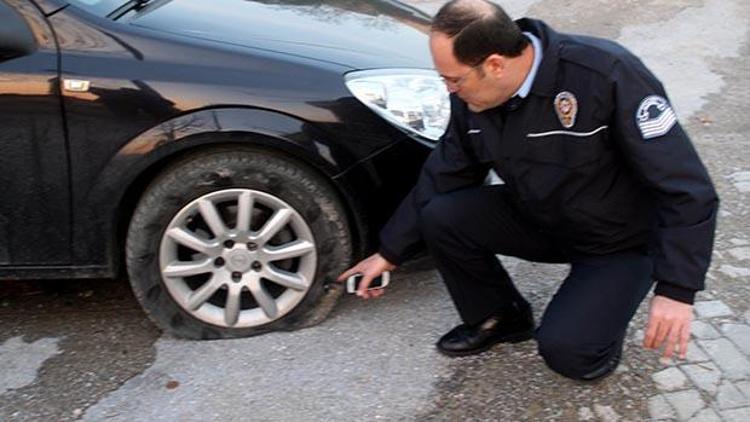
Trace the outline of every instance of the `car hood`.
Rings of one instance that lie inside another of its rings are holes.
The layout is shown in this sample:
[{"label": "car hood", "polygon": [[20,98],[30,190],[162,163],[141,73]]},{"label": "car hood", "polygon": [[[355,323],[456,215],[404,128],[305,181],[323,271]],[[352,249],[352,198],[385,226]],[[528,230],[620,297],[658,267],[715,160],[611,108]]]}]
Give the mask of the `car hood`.
[{"label": "car hood", "polygon": [[210,0],[186,0],[158,1],[134,16],[130,24],[164,32],[206,40],[250,47],[314,59],[343,65],[357,69],[392,67],[432,68],[428,47],[429,17],[416,9],[393,0]]}]

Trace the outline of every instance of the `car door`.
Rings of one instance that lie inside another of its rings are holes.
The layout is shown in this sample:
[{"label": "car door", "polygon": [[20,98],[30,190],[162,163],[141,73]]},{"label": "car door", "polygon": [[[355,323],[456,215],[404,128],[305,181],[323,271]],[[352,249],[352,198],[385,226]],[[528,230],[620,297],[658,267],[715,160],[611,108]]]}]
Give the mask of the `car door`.
[{"label": "car door", "polygon": [[23,269],[32,270],[42,267],[66,266],[71,263],[70,245],[71,231],[68,160],[59,85],[58,56],[54,35],[40,10],[30,0],[0,0],[0,276],[23,276]]}]

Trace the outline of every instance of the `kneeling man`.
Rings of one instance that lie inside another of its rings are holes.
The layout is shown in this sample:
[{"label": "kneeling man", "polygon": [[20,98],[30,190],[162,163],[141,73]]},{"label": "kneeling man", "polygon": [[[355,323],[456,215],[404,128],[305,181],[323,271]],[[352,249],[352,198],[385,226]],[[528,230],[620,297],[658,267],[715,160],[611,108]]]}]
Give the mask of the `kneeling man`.
[{"label": "kneeling man", "polygon": [[[602,39],[559,33],[539,20],[525,19],[513,22],[499,6],[482,0],[454,0],[443,6],[434,19],[429,43],[436,70],[441,74],[451,94],[452,118],[447,132],[426,161],[418,182],[380,233],[380,251],[342,274],[342,279],[357,272],[365,275],[359,295],[365,298],[379,296],[383,291],[364,291],[372,278],[394,268],[426,245],[464,322],[444,335],[437,343],[438,351],[451,356],[475,355],[500,342],[519,342],[535,337],[542,357],[551,369],[573,379],[594,380],[613,372],[619,362],[628,323],[656,281],[644,345],[650,348],[665,347],[664,356],[671,357],[676,348],[683,358],[687,349],[695,292],[702,289],[712,250],[718,199],[708,175],[670,105],[662,85],[638,58],[616,43]],[[495,254],[540,262],[571,263],[571,270],[549,304],[537,329],[529,304],[516,288]],[[505,184],[494,186],[482,185],[489,170],[493,168]]]}]

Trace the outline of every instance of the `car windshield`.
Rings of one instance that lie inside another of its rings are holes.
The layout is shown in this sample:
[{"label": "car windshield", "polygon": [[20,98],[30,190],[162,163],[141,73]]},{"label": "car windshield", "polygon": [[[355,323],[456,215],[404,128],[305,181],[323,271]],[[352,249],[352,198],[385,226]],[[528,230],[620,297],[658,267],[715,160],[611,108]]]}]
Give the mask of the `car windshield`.
[{"label": "car windshield", "polygon": [[68,2],[94,14],[102,16],[106,16],[107,15],[128,2],[128,0],[68,0]]}]

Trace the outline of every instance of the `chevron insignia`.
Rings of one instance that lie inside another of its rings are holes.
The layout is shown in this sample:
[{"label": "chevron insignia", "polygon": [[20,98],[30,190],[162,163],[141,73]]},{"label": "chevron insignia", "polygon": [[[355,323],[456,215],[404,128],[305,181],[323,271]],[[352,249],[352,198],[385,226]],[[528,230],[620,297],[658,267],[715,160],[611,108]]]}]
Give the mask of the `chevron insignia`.
[{"label": "chevron insignia", "polygon": [[636,123],[644,139],[648,140],[662,136],[668,133],[677,121],[677,117],[669,103],[665,98],[657,95],[651,95],[642,100],[636,113]]}]

